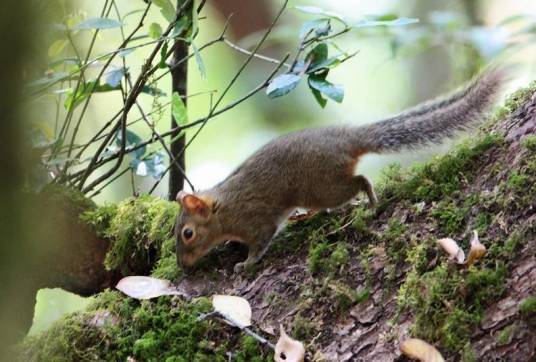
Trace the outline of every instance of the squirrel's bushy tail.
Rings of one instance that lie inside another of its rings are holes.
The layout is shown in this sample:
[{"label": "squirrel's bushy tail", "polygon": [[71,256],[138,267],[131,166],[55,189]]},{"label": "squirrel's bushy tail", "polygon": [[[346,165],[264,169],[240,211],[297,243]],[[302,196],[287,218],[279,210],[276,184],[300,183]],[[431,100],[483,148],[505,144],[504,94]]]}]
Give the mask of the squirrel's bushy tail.
[{"label": "squirrel's bushy tail", "polygon": [[397,116],[380,121],[369,125],[365,125],[358,128],[359,143],[364,145],[368,151],[373,152],[397,151],[403,149],[411,149],[430,144],[437,143],[446,138],[451,137],[458,131],[466,130],[477,122],[482,120],[495,101],[499,92],[507,77],[507,68],[491,68],[479,76],[467,86],[449,96],[424,103]]}]

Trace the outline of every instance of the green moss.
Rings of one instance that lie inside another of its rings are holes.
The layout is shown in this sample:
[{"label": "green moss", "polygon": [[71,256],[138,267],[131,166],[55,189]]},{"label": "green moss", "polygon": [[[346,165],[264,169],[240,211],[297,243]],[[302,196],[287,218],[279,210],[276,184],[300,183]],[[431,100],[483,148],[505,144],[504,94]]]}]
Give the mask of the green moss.
[{"label": "green moss", "polygon": [[81,191],[74,187],[61,184],[51,183],[53,184],[48,184],[41,190],[40,194],[45,197],[54,202],[55,204],[60,205],[69,210],[75,215],[79,215],[88,210],[94,209],[96,205],[93,201],[84,195]]},{"label": "green moss", "polygon": [[310,247],[307,259],[308,267],[309,271],[314,274],[329,275],[333,276],[340,269],[347,264],[349,257],[348,249],[346,244],[342,242],[336,243],[329,243],[325,238],[319,231],[314,239]]},{"label": "green moss", "polygon": [[476,354],[470,344],[471,343],[466,343],[462,351],[461,356],[461,360],[464,362],[477,362],[478,360]]},{"label": "green moss", "polygon": [[413,333],[419,337],[432,343],[439,342],[450,351],[461,351],[463,347],[468,341],[472,328],[480,322],[486,306],[499,298],[503,294],[506,275],[506,268],[500,265],[493,268],[479,268],[471,267],[464,272],[450,267],[444,262],[431,271],[421,274],[414,268],[409,272],[404,283],[399,290],[397,301],[400,310],[410,309],[414,317]]},{"label": "green moss", "polygon": [[353,218],[352,225],[356,230],[357,231],[361,233],[366,233],[368,230],[368,222],[372,219],[373,215],[372,211],[370,209],[366,209],[359,207],[360,208],[356,208],[353,212]]},{"label": "green moss", "polygon": [[536,135],[528,135],[523,138],[521,142],[522,146],[526,148],[531,151],[536,151]]},{"label": "green moss", "polygon": [[210,300],[202,298],[187,302],[175,297],[161,297],[155,300],[139,301],[124,297],[116,291],[107,291],[100,294],[86,312],[70,315],[57,322],[52,328],[39,335],[26,339],[20,347],[22,352],[21,361],[83,361],[90,360],[125,361],[129,356],[141,361],[228,361],[227,352],[232,352],[239,361],[262,361],[269,360],[270,352],[248,337],[235,338],[231,333],[237,331],[216,320],[197,320],[198,314],[208,312],[211,308]]},{"label": "green moss", "polygon": [[475,177],[474,169],[485,152],[495,146],[502,144],[504,139],[500,134],[488,133],[476,141],[468,140],[456,147],[454,151],[436,158],[427,164],[415,166],[408,171],[402,171],[399,166],[391,166],[384,173],[383,181],[379,188],[382,194],[380,209],[393,201],[406,199],[412,202],[424,201],[429,202],[444,198],[459,190],[461,185],[461,180],[470,181]]},{"label": "green moss", "polygon": [[500,344],[508,344],[510,341],[512,337],[514,331],[514,327],[513,325],[509,325],[504,328],[498,333],[497,340]]},{"label": "green moss", "polygon": [[529,296],[531,297],[527,297],[524,301],[520,303],[519,308],[519,312],[523,315],[527,316],[536,314],[536,296]]},{"label": "green moss", "polygon": [[517,109],[530,98],[536,89],[536,82],[532,82],[528,87],[520,89],[515,92],[508,97],[504,103],[504,105],[496,111],[494,117],[492,117],[492,121],[503,119]]},{"label": "green moss", "polygon": [[170,269],[169,259],[174,253],[173,227],[175,218],[179,210],[177,203],[165,201],[155,197],[146,195],[135,198],[130,198],[116,205],[106,205],[85,213],[82,218],[94,226],[99,233],[111,240],[111,247],[105,258],[105,265],[107,269],[112,270],[118,269],[124,274],[131,274],[135,272],[145,272],[138,270],[132,270],[134,266],[145,266],[149,267],[160,258],[165,258],[169,260],[160,262],[159,268],[165,267],[165,271],[159,270],[158,275],[177,275],[179,271]]},{"label": "green moss", "polygon": [[303,317],[300,313],[294,319],[292,327],[292,334],[294,338],[303,342],[311,340],[316,334],[317,330],[314,324],[310,318]]},{"label": "green moss", "polygon": [[380,238],[385,244],[386,252],[388,256],[395,264],[402,261],[406,258],[407,248],[407,241],[404,236],[407,230],[407,226],[399,221],[397,218],[390,218],[386,230],[381,234]]},{"label": "green moss", "polygon": [[468,211],[467,207],[457,205],[456,202],[450,199],[440,202],[437,206],[432,212],[432,216],[436,218],[438,221],[439,226],[444,235],[452,235],[460,231],[463,225]]}]

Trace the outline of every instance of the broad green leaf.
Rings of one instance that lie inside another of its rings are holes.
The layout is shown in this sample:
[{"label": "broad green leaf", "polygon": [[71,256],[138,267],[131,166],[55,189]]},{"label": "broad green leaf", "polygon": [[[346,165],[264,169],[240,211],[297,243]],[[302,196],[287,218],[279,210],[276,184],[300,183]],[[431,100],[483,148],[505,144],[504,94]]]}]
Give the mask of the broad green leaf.
[{"label": "broad green leaf", "polygon": [[73,28],[79,30],[85,30],[96,29],[98,30],[115,28],[120,27],[124,24],[116,20],[108,18],[90,18],[80,23]]},{"label": "broad green leaf", "polygon": [[307,54],[306,59],[311,62],[309,67],[314,67],[318,64],[323,62],[327,60],[328,54],[328,45],[325,43],[319,43]]},{"label": "broad green leaf", "polygon": [[59,55],[65,48],[68,43],[68,40],[64,39],[60,40],[57,40],[53,42],[50,46],[48,50],[48,55],[51,59]]},{"label": "broad green leaf", "polygon": [[310,87],[311,91],[317,102],[321,107],[321,108],[325,108],[325,107],[327,103],[327,99],[323,97],[321,92],[314,88]]},{"label": "broad green leaf", "polygon": [[172,22],[174,21],[176,16],[176,12],[174,7],[170,0],[152,0],[152,3],[159,7],[162,14],[167,21]]},{"label": "broad green leaf", "polygon": [[313,64],[311,64],[307,71],[307,73],[313,73],[318,71],[322,69],[328,69],[333,68],[340,64],[342,62],[341,61],[337,55],[336,57],[332,57],[324,60],[320,62]]},{"label": "broad green leaf", "polygon": [[329,98],[339,103],[341,103],[344,97],[344,91],[341,85],[335,85],[326,80],[324,77],[320,76],[311,75],[308,79],[309,86],[317,90]]},{"label": "broad green leaf", "polygon": [[299,35],[300,39],[304,39],[307,35],[313,33],[317,36],[323,36],[328,35],[331,29],[330,22],[329,18],[322,18],[320,19],[316,19],[308,21],[303,24]]},{"label": "broad green leaf", "polygon": [[413,18],[400,17],[392,20],[375,20],[377,19],[369,20],[361,20],[350,25],[354,28],[376,27],[377,26],[400,26],[417,23],[419,22],[419,19]]},{"label": "broad green leaf", "polygon": [[331,18],[335,18],[343,22],[345,22],[343,17],[342,16],[338,14],[333,12],[327,11],[321,8],[313,6],[294,6],[293,8],[302,12],[305,13],[324,16]]},{"label": "broad green leaf", "polygon": [[178,126],[179,125],[183,125],[187,123],[187,110],[181,98],[177,92],[174,92],[172,96],[172,114],[174,119]]},{"label": "broad green leaf", "polygon": [[153,23],[149,25],[148,33],[149,37],[153,39],[158,39],[162,36],[163,30],[159,23]]},{"label": "broad green leaf", "polygon": [[284,95],[290,92],[296,88],[301,78],[299,75],[287,73],[278,76],[271,81],[268,86],[266,92],[269,98],[274,98],[279,97]]},{"label": "broad green leaf", "polygon": [[192,43],[192,48],[194,52],[195,58],[197,65],[198,69],[202,79],[205,80],[207,79],[206,74],[206,69],[203,60],[197,47]]}]

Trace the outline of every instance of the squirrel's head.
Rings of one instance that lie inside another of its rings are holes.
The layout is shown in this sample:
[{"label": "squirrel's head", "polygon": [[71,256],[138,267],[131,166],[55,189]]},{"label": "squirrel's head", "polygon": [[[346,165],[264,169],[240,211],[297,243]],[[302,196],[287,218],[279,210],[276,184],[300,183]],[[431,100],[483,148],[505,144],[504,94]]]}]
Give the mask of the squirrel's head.
[{"label": "squirrel's head", "polygon": [[221,229],[218,216],[217,217],[218,206],[216,201],[206,196],[197,195],[181,191],[177,195],[176,199],[181,206],[181,211],[178,216],[175,225],[175,229],[177,260],[180,265],[187,268],[193,266],[197,260],[209,252],[212,247],[215,246],[221,235]]}]

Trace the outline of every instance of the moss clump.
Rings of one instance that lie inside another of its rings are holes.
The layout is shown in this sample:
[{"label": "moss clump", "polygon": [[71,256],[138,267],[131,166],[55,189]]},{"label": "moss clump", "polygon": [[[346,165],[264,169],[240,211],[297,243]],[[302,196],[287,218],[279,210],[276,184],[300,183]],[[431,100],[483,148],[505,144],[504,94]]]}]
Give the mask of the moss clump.
[{"label": "moss clump", "polygon": [[497,120],[503,119],[507,116],[513,112],[526,102],[532,95],[536,89],[536,81],[531,83],[528,87],[520,89],[515,92],[508,97],[505,102],[503,106],[496,111],[494,117],[491,118],[493,123]]},{"label": "moss clump", "polygon": [[380,239],[385,243],[387,256],[396,264],[402,261],[406,258],[407,248],[407,241],[404,237],[404,235],[408,229],[406,225],[402,223],[396,218],[391,218],[388,222],[387,228],[381,235]]},{"label": "moss clump", "polygon": [[529,135],[525,137],[524,137],[521,142],[522,146],[526,148],[530,151],[536,151],[536,135]]},{"label": "moss clump", "polygon": [[329,243],[326,239],[321,230],[317,230],[316,234],[310,247],[307,260],[309,271],[314,274],[317,274],[333,276],[343,267],[348,263],[349,257],[349,253],[347,245],[343,242],[333,243]]},{"label": "moss clump", "polygon": [[408,309],[414,314],[413,334],[430,342],[439,342],[450,351],[460,352],[468,340],[472,328],[479,323],[483,315],[485,307],[494,301],[503,293],[506,274],[506,267],[498,266],[494,268],[481,268],[471,267],[464,271],[453,269],[445,262],[428,272],[421,274],[415,268],[410,271],[400,289],[397,297],[398,307],[402,310]]},{"label": "moss clump", "polygon": [[530,296],[520,303],[519,308],[519,312],[523,315],[527,316],[536,314],[536,296]]},{"label": "moss clump", "polygon": [[106,205],[87,212],[83,215],[83,219],[94,226],[99,233],[111,241],[111,246],[105,260],[105,265],[108,270],[120,270],[123,274],[142,273],[148,272],[144,268],[150,268],[160,258],[156,271],[157,276],[176,277],[179,272],[178,268],[173,269],[171,261],[174,257],[174,244],[173,231],[174,221],[179,209],[177,203],[166,201],[146,195],[135,198],[130,198],[116,205]]},{"label": "moss clump", "polygon": [[504,139],[501,135],[491,133],[483,136],[477,141],[467,141],[457,146],[455,150],[443,156],[437,157],[433,161],[423,165],[418,165],[407,171],[402,171],[400,166],[391,166],[384,174],[384,179],[380,187],[382,198],[381,208],[385,208],[387,204],[397,200],[408,200],[414,203],[422,201],[429,202],[444,198],[459,190],[463,179],[470,181],[477,176],[472,172],[473,166],[477,165],[484,153],[494,146],[502,144]]},{"label": "moss clump", "polygon": [[42,334],[27,338],[20,347],[22,353],[20,359],[26,361],[84,361],[89,360],[124,361],[131,357],[140,361],[228,361],[227,352],[232,352],[239,361],[265,361],[270,357],[269,353],[248,337],[238,338],[229,327],[219,321],[209,320],[197,320],[198,314],[208,312],[211,308],[210,300],[203,298],[188,302],[175,297],[161,297],[155,300],[139,301],[124,297],[116,291],[105,291],[99,295],[87,311],[65,317]]}]

